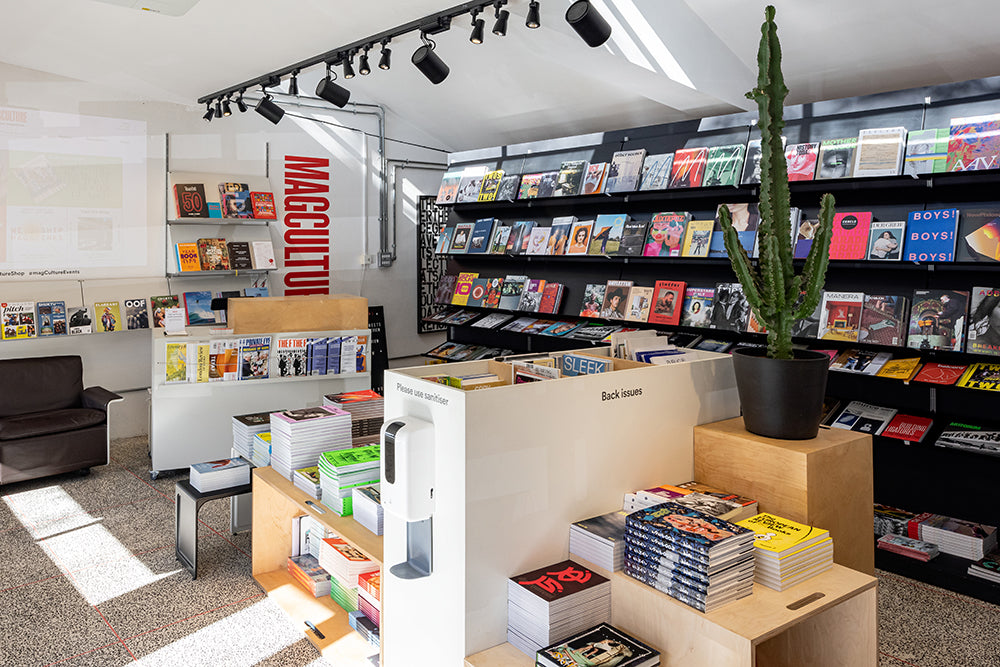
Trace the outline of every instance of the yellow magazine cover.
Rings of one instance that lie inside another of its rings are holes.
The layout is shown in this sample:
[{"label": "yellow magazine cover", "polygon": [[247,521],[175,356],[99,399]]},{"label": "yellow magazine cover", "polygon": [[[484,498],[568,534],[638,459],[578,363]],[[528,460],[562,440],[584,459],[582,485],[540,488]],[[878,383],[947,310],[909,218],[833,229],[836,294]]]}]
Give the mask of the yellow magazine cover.
[{"label": "yellow magazine cover", "polygon": [[689,220],[682,248],[681,256],[686,257],[707,257],[708,255],[712,232],[714,225],[714,220]]},{"label": "yellow magazine cover", "polygon": [[107,302],[96,302],[94,308],[95,316],[99,322],[98,332],[118,332],[123,330],[123,326],[120,311],[120,304],[117,300]]},{"label": "yellow magazine cover", "polygon": [[976,389],[992,391],[1000,391],[1000,364],[984,363],[976,363],[969,366],[958,381],[957,386]]},{"label": "yellow magazine cover", "polygon": [[463,306],[467,305],[473,282],[480,274],[472,272],[463,272],[458,275],[456,283],[455,290],[451,303],[455,305]]},{"label": "yellow magazine cover", "polygon": [[777,556],[779,559],[790,554],[829,538],[828,530],[802,524],[766,513],[761,513],[736,523],[755,532],[754,547],[765,554]]},{"label": "yellow magazine cover", "polygon": [[175,245],[177,267],[180,272],[201,271],[201,263],[199,255],[198,246],[197,242],[182,242]]},{"label": "yellow magazine cover", "polygon": [[497,192],[500,182],[504,175],[504,170],[496,170],[487,173],[483,178],[478,195],[478,201],[494,201],[496,197]]},{"label": "yellow magazine cover", "polygon": [[166,350],[166,372],[165,379],[166,383],[187,382],[187,366],[186,361],[187,343],[167,343]]},{"label": "yellow magazine cover", "polygon": [[211,364],[210,359],[210,345],[207,343],[199,343],[197,346],[197,357],[196,378],[199,383],[210,381],[210,368]]},{"label": "yellow magazine cover", "polygon": [[888,361],[876,374],[877,376],[900,380],[907,382],[915,376],[921,366],[921,360],[918,356],[913,358],[897,359]]}]

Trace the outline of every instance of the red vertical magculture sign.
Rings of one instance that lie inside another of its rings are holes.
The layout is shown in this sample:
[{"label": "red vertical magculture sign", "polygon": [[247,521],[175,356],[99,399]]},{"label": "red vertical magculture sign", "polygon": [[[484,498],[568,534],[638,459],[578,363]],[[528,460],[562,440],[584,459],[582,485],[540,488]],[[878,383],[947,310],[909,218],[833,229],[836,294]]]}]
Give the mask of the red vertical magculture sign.
[{"label": "red vertical magculture sign", "polygon": [[284,245],[284,295],[330,294],[330,184],[329,159],[300,156],[286,155],[284,159],[283,239]]}]

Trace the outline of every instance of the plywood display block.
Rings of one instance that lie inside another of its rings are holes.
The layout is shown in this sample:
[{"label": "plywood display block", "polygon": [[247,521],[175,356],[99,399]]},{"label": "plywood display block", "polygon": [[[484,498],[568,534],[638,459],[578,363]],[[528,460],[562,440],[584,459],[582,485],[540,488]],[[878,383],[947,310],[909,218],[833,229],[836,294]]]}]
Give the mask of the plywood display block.
[{"label": "plywood display block", "polygon": [[324,296],[292,296],[233,299],[228,302],[227,319],[228,325],[238,335],[258,333],[313,331],[347,329],[363,329],[368,327],[368,302],[366,298],[343,294]]},{"label": "plywood display block", "polygon": [[871,435],[839,429],[820,429],[818,437],[808,440],[779,440],[756,435],[746,431],[741,417],[694,427],[694,476],[699,482],[757,499],[760,511],[774,514],[795,521],[828,529],[834,539],[834,562],[868,574],[874,574],[872,445]]}]

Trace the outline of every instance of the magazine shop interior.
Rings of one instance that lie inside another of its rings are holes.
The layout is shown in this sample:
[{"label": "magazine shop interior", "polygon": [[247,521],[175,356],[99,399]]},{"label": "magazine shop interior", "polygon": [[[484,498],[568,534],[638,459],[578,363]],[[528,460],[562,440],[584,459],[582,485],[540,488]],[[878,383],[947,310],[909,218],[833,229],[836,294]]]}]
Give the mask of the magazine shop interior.
[{"label": "magazine shop interior", "polygon": [[7,8],[0,33],[0,594],[0,663],[11,666],[160,664],[319,667],[980,666],[999,664],[994,620],[1000,604],[1000,517],[992,493],[1000,473],[1000,87],[996,35],[969,27],[1000,22],[1000,8],[970,0],[849,1],[821,8],[795,1],[502,0],[348,3],[197,0],[45,0]]}]

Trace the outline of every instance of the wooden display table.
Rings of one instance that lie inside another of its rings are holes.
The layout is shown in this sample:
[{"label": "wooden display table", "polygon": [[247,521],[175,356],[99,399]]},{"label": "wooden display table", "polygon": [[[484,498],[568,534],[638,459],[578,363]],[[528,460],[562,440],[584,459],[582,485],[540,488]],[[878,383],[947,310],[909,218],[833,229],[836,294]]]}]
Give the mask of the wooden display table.
[{"label": "wooden display table", "polygon": [[[252,475],[253,501],[252,532],[252,571],[254,578],[272,600],[279,604],[327,659],[340,667],[371,666],[368,657],[378,652],[348,625],[348,613],[327,596],[317,598],[295,581],[286,568],[291,545],[291,519],[308,513],[381,566],[382,556],[382,538],[369,531],[351,517],[341,517],[319,503],[269,467],[254,468]],[[310,621],[323,635],[322,639],[311,631],[306,631],[305,621]]]},{"label": "wooden display table", "polygon": [[808,440],[783,440],[767,438],[746,432],[741,417],[694,427],[694,476],[699,482],[759,500],[760,511],[829,530],[834,540],[834,562],[868,574],[874,574],[872,445],[871,435],[839,429],[820,429],[818,437]]},{"label": "wooden display table", "polygon": [[[778,592],[756,584],[752,596],[733,602],[709,614],[704,614],[620,572],[609,574],[589,564],[591,568],[609,576],[612,581],[612,624],[660,650],[662,666],[713,667],[786,667],[808,665],[812,667],[874,667],[877,663],[876,612],[876,578],[836,565],[831,569],[783,592]],[[535,662],[509,644],[503,644],[466,658],[467,667],[530,667]]]}]

